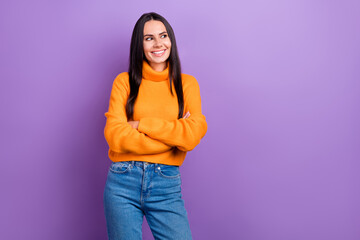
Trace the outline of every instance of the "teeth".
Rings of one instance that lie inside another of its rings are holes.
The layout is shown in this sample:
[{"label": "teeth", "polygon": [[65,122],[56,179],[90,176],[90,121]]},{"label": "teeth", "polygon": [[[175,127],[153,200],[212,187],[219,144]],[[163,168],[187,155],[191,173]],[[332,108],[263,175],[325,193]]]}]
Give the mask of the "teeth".
[{"label": "teeth", "polygon": [[154,52],[152,53],[158,54],[162,53],[166,50],[161,50],[163,51]]}]

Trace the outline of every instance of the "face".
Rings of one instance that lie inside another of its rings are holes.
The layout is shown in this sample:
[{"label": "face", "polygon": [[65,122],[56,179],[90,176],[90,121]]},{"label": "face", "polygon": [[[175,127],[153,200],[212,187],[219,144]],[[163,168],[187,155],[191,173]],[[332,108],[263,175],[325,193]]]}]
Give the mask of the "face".
[{"label": "face", "polygon": [[167,59],[169,58],[171,47],[171,42],[166,30],[165,25],[161,21],[151,20],[145,23],[144,28],[144,35],[143,44],[144,52],[145,56],[148,61],[150,66],[156,71],[162,71],[166,68],[167,64]]}]

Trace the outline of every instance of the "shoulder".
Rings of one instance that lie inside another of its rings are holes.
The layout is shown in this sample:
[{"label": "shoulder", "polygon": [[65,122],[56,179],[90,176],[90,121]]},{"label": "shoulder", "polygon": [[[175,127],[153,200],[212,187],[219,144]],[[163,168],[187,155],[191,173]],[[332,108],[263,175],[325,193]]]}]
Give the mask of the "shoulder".
[{"label": "shoulder", "polygon": [[198,82],[194,76],[187,74],[182,73],[182,80],[183,90],[184,92],[191,91],[197,91],[199,90],[199,86]]},{"label": "shoulder", "polygon": [[129,76],[128,72],[123,72],[119,74],[115,77],[113,84],[113,86],[125,88],[127,91],[129,88]]},{"label": "shoulder", "polygon": [[123,72],[119,74],[118,74],[115,79],[114,81],[121,82],[129,82],[129,76],[128,72]]},{"label": "shoulder", "polygon": [[182,81],[183,87],[190,86],[198,86],[198,82],[194,76],[187,74],[183,73],[181,74],[182,76]]}]

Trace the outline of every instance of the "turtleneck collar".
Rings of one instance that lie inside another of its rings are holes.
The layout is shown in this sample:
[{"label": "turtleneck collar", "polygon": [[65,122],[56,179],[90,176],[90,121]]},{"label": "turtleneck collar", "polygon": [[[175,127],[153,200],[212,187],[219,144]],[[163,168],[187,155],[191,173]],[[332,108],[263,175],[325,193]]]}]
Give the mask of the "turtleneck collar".
[{"label": "turtleneck collar", "polygon": [[166,69],[160,72],[158,72],[152,69],[150,65],[144,60],[143,63],[142,78],[148,80],[160,82],[158,81],[164,81],[168,80],[169,74],[169,66],[168,62],[167,65]]}]

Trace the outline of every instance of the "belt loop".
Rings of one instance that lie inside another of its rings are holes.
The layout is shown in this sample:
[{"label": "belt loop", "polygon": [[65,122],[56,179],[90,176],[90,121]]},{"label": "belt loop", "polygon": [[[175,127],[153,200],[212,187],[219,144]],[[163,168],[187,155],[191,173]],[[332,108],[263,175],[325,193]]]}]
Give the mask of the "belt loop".
[{"label": "belt loop", "polygon": [[134,160],[131,161],[132,166],[136,165],[134,164]]}]

